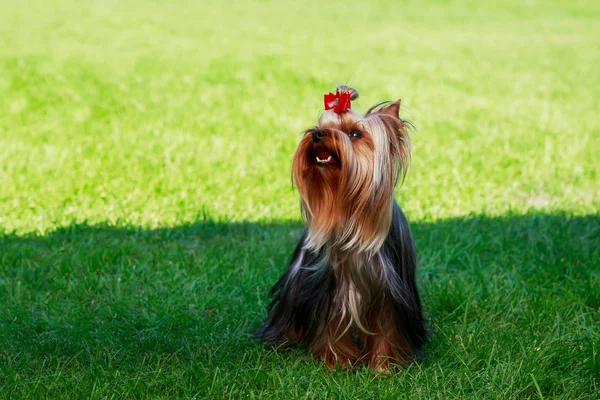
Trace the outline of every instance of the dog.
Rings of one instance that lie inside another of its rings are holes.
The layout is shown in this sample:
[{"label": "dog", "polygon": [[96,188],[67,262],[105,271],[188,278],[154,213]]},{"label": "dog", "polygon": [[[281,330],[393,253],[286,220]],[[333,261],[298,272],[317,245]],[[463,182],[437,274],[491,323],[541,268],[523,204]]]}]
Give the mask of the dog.
[{"label": "dog", "polygon": [[300,195],[302,213],[307,226],[286,270],[270,291],[271,301],[266,319],[255,335],[270,345],[302,344],[318,359],[324,360],[327,366],[349,366],[366,365],[379,371],[389,371],[391,366],[407,366],[418,354],[426,339],[426,328],[416,281],[417,257],[411,232],[404,214],[394,198],[394,187],[405,178],[410,159],[410,141],[407,131],[413,125],[399,116],[401,101],[379,103],[368,110],[364,116],[352,111],[351,102],[360,96],[354,88],[340,85],[335,93],[327,93],[324,98],[325,112],[321,114],[317,126],[306,130],[294,156],[292,169],[293,181]]}]

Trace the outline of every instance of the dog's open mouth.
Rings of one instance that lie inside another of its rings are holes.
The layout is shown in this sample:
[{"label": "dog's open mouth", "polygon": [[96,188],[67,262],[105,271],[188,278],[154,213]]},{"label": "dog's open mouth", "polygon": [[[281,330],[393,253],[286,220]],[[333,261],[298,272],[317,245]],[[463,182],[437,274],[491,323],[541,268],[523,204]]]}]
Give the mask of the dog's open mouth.
[{"label": "dog's open mouth", "polygon": [[323,146],[315,146],[311,154],[318,166],[335,165],[339,164],[337,156],[333,153]]},{"label": "dog's open mouth", "polygon": [[316,152],[316,159],[317,163],[323,164],[327,164],[333,160],[333,156],[328,151],[324,150],[321,150]]}]

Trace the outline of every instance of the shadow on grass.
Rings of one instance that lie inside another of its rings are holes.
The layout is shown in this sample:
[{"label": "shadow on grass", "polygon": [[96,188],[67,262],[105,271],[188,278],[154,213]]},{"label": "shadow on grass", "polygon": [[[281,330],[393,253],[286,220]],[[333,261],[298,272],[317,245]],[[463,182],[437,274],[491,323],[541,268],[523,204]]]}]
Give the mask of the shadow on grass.
[{"label": "shadow on grass", "polygon": [[[42,237],[3,235],[0,239],[0,362],[13,371],[34,370],[49,358],[74,360],[98,368],[136,368],[147,362],[184,360],[209,366],[234,365],[252,351],[259,359],[265,350],[247,337],[265,313],[266,294],[284,267],[303,228],[299,223],[231,223],[200,222],[190,225],[152,230],[80,225],[61,228]],[[434,332],[426,351],[426,360],[443,356],[445,335],[457,324],[464,326],[483,320],[503,326],[518,326],[525,310],[541,314],[549,310],[598,310],[600,306],[599,275],[600,219],[598,215],[580,216],[534,214],[493,218],[478,216],[412,224],[421,263],[421,282],[426,310]],[[533,321],[522,321],[524,326],[507,331],[506,335],[520,336],[524,330],[534,334],[545,328]]]}]

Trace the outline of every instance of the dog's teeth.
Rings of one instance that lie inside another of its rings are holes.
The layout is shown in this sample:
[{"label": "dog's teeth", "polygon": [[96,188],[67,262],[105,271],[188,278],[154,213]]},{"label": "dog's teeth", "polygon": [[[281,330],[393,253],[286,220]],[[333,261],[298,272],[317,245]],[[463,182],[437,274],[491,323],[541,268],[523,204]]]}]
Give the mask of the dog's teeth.
[{"label": "dog's teeth", "polygon": [[330,156],[326,159],[323,160],[321,159],[317,156],[316,158],[317,162],[322,163],[328,163],[330,160],[331,162],[332,156]]}]

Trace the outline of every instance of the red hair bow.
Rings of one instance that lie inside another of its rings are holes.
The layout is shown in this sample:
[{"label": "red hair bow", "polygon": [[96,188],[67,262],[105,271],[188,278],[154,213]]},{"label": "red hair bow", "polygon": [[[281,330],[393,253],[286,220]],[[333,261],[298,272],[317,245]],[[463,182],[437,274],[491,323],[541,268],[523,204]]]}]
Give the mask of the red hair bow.
[{"label": "red hair bow", "polygon": [[341,93],[337,92],[335,94],[331,93],[324,95],[324,102],[325,110],[333,109],[336,114],[347,111],[351,106],[350,93],[348,92]]}]

